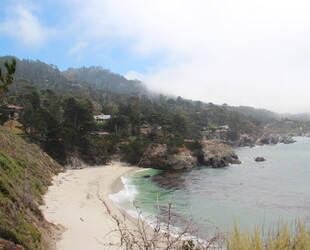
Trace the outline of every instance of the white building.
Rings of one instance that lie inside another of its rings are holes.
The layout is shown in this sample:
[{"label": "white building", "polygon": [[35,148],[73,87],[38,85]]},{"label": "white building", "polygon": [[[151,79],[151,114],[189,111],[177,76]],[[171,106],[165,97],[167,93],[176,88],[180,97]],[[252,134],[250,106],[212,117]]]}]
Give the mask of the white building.
[{"label": "white building", "polygon": [[109,120],[111,117],[111,115],[107,115],[101,114],[97,116],[94,116],[94,120],[98,122],[103,122]]}]

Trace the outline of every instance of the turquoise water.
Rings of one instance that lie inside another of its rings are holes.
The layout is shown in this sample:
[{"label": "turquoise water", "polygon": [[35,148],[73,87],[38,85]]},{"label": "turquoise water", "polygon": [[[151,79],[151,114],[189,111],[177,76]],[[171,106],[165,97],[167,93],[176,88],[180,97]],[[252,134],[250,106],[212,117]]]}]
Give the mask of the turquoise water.
[{"label": "turquoise water", "polygon": [[[231,165],[227,167],[218,169],[202,167],[186,171],[161,171],[152,169],[138,172],[123,178],[126,188],[112,197],[117,204],[134,214],[134,210],[142,211],[145,216],[152,215],[161,219],[167,210],[168,204],[172,204],[171,214],[176,218],[175,222],[176,226],[181,227],[185,225],[191,220],[195,221],[195,227],[199,230],[198,234],[203,237],[212,235],[216,229],[227,232],[235,220],[241,228],[251,228],[255,225],[264,230],[276,230],[280,222],[294,223],[297,218],[308,223],[310,219],[310,138],[298,137],[296,144],[282,144],[250,148],[246,147],[235,150],[243,164],[237,165]],[[257,163],[253,160],[258,156],[264,156],[266,161]],[[143,178],[147,173],[152,178]],[[137,209],[132,206],[133,200]]]}]

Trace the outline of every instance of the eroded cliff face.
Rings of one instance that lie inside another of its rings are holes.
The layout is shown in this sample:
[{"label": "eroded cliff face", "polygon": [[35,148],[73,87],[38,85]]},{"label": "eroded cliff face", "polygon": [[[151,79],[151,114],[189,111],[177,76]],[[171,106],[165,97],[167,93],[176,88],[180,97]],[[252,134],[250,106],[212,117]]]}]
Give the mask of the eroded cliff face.
[{"label": "eroded cliff face", "polygon": [[154,145],[147,148],[138,166],[149,168],[164,169],[187,169],[192,168],[197,165],[197,158],[193,157],[191,153],[188,149],[184,148],[179,149],[176,153],[172,154],[168,152],[167,145],[163,144],[157,144],[159,145]]},{"label": "eroded cliff face", "polygon": [[230,164],[239,164],[238,156],[237,156],[232,147],[224,144],[212,141],[205,141],[201,142],[202,148],[198,150],[191,151],[186,148],[179,148],[175,149],[173,153],[170,152],[165,144],[159,144],[151,146],[147,148],[138,166],[149,168],[164,169],[172,169],[176,170],[181,169],[189,169],[194,167],[198,165],[202,165],[214,167],[224,167]]},{"label": "eroded cliff face", "polygon": [[238,158],[233,148],[225,144],[220,143],[212,141],[204,141],[203,143],[202,141],[203,149],[202,147],[203,157],[203,164],[207,166],[211,166],[215,168],[228,166],[230,164],[239,164],[241,163]]},{"label": "eroded cliff face", "polygon": [[54,227],[44,219],[39,207],[42,202],[42,196],[51,183],[52,177],[62,169],[60,165],[52,159],[37,146],[33,144],[29,144],[20,137],[12,133],[0,125],[0,238],[11,241],[22,246],[26,249],[52,249],[52,245],[50,240],[54,231]]}]

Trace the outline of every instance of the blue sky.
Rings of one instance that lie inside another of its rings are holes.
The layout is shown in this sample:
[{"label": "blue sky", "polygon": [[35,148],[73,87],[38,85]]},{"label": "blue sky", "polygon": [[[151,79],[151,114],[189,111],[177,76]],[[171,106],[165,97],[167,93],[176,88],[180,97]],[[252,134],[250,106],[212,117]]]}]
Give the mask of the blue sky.
[{"label": "blue sky", "polygon": [[9,55],[41,61],[58,66],[61,71],[70,67],[99,66],[124,75],[129,78],[140,78],[151,88],[193,99],[221,104],[226,103],[233,105],[247,105],[282,112],[310,112],[310,14],[310,3],[305,0],[290,1],[286,0],[169,0],[54,0],[2,0],[0,12],[0,55]]},{"label": "blue sky", "polygon": [[[139,58],[134,55],[130,50],[127,43],[113,41],[110,43],[100,40],[96,40],[92,41],[88,39],[83,40],[79,31],[79,27],[74,27],[76,16],[74,12],[77,7],[72,8],[70,1],[53,1],[49,0],[45,1],[22,1],[8,0],[4,2],[4,8],[0,8],[0,20],[2,28],[0,28],[1,36],[1,46],[0,51],[1,55],[13,55],[22,58],[26,58],[36,60],[38,59],[47,63],[57,65],[60,70],[65,70],[70,67],[95,66],[99,65],[121,74],[125,74],[129,71],[133,70],[144,73],[146,72],[148,67],[157,62],[157,57]],[[7,26],[8,31],[3,27]]]}]

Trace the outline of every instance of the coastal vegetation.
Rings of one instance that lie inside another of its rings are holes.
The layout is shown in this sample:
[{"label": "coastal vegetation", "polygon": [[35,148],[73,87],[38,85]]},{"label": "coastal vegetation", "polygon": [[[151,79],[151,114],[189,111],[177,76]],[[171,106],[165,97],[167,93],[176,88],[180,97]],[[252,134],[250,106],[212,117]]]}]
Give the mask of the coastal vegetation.
[{"label": "coastal vegetation", "polygon": [[268,232],[265,234],[261,233],[257,227],[252,234],[248,231],[241,232],[235,222],[233,231],[229,235],[227,241],[227,249],[232,250],[246,250],[250,249],[261,250],[267,249],[268,250],[276,250],[285,249],[289,250],[300,249],[309,249],[310,245],[310,232],[306,228],[305,224],[299,221],[298,220],[294,226],[290,227],[286,224],[281,225],[276,231],[272,232]]},{"label": "coastal vegetation", "polygon": [[[217,167],[225,166],[231,163],[238,163],[238,159],[230,145],[245,145],[279,143],[279,139],[270,135],[305,134],[310,131],[310,121],[294,120],[277,116],[270,112],[241,107],[232,107],[168,96],[149,92],[142,82],[128,80],[122,76],[98,67],[71,69],[61,73],[56,65],[49,65],[39,61],[13,59],[4,56],[0,61],[4,62],[2,69],[5,74],[1,73],[1,94],[0,123],[8,128],[0,127],[0,237],[17,243],[28,249],[37,249],[49,247],[48,234],[52,227],[43,217],[38,207],[42,202],[42,195],[50,184],[52,176],[62,169],[60,165],[70,165],[83,164],[98,165],[108,163],[113,155],[117,155],[124,161],[134,165],[164,169],[176,169],[193,167],[199,164]],[[264,242],[257,231],[251,237],[249,233],[242,234],[236,227],[227,242],[228,249],[289,249],[306,249],[310,245],[308,232],[300,222],[297,227],[297,233],[291,232],[284,225],[276,237],[271,236]],[[200,249],[198,244],[191,241],[182,242],[177,246],[181,249]],[[8,104],[23,108],[16,116],[7,110]],[[110,117],[103,121],[95,121],[94,115],[106,114]],[[207,139],[216,139],[218,142],[202,142]]]},{"label": "coastal vegetation", "polygon": [[[166,145],[169,155],[177,154],[182,148],[188,148],[188,141],[199,141],[205,138],[210,139],[214,138],[229,142],[238,140],[242,134],[249,134],[256,138],[261,132],[263,128],[261,123],[258,119],[230,110],[225,106],[184,99],[180,97],[170,97],[148,92],[145,86],[139,81],[130,81],[121,76],[99,67],[72,69],[61,73],[55,65],[49,65],[39,61],[17,60],[17,66],[15,74],[14,84],[10,87],[10,95],[5,95],[2,103],[4,107],[8,104],[24,107],[24,111],[20,115],[18,119],[25,139],[38,145],[55,159],[62,164],[68,164],[77,158],[89,164],[105,164],[113,154],[118,153],[124,160],[133,164],[138,164],[146,150],[152,145]],[[101,113],[109,115],[110,119],[104,122],[95,122],[93,116]],[[7,114],[3,113],[2,125],[7,118]],[[2,57],[1,61],[10,60],[10,57]]]},{"label": "coastal vegetation", "polygon": [[27,249],[43,249],[50,246],[50,241],[49,236],[53,227],[44,218],[41,211],[39,209],[39,205],[42,204],[42,196],[51,184],[51,180],[53,176],[62,169],[60,165],[51,158],[37,146],[33,144],[29,144],[23,140],[20,136],[15,135],[0,125],[0,238],[12,241],[17,244],[21,245]]},{"label": "coastal vegetation", "polygon": [[[224,107],[209,103],[187,100],[180,97],[175,98],[147,92],[141,82],[127,80],[123,77],[98,67],[75,69],[71,69],[65,72],[60,72],[56,66],[43,63],[38,61],[18,60],[14,83],[10,89],[10,95],[5,96],[3,105],[12,104],[25,108],[17,120],[21,123],[20,127],[26,140],[39,146],[61,164],[70,164],[72,160],[77,158],[88,164],[103,164],[109,161],[110,157],[116,153],[120,154],[123,160],[133,164],[138,164],[147,149],[152,145],[167,145],[167,152],[171,155],[176,154],[189,146],[188,141],[197,141],[216,134],[224,140],[237,140],[240,134],[256,133],[262,129],[259,120],[229,111]],[[110,119],[103,122],[96,122],[93,117],[101,113],[109,115]],[[226,130],[220,127],[226,125]],[[2,59],[9,60],[9,56]]]},{"label": "coastal vegetation", "polygon": [[[306,122],[294,121],[287,119],[280,119],[270,111],[241,107],[234,107],[184,99],[180,97],[164,96],[158,93],[150,93],[144,84],[138,81],[130,81],[122,76],[98,67],[70,69],[61,73],[55,65],[49,65],[40,61],[22,60],[16,59],[17,63],[13,84],[9,88],[11,94],[3,96],[1,118],[2,125],[9,118],[5,108],[9,104],[19,106],[24,108],[17,119],[20,124],[19,128],[23,131],[23,138],[30,142],[38,145],[53,158],[64,165],[74,162],[84,162],[88,164],[104,164],[108,162],[112,155],[118,154],[123,160],[132,164],[143,164],[145,155],[150,148],[159,147],[167,147],[166,153],[161,157],[170,157],[188,152],[195,158],[200,157],[195,150],[191,149],[193,143],[200,144],[203,139],[215,139],[223,143],[233,146],[251,146],[262,143],[277,143],[279,139],[264,139],[268,135],[306,134],[310,128]],[[101,114],[109,115],[109,119],[99,122],[94,120],[94,116]],[[3,57],[0,61],[11,60],[11,57]]]}]

